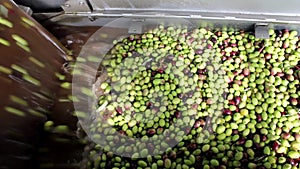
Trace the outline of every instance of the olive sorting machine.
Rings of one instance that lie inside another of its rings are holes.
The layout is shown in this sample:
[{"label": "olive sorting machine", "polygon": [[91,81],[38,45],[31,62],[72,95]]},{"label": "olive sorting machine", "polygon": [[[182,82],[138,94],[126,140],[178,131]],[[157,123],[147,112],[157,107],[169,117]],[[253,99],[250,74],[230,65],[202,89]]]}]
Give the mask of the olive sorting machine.
[{"label": "olive sorting machine", "polygon": [[[131,34],[141,34],[153,27],[163,23],[173,25],[186,25],[190,28],[200,27],[223,30],[242,30],[254,32],[255,38],[269,39],[269,29],[281,30],[285,29],[294,30],[300,30],[300,15],[298,7],[300,2],[296,0],[292,0],[288,2],[267,0],[263,1],[231,0],[225,2],[221,0],[154,0],[150,1],[144,0],[57,0],[50,1],[40,0],[31,1],[27,0],[0,0],[0,48],[3,56],[0,62],[1,105],[0,144],[0,168],[82,168],[86,166],[79,162],[84,161],[86,140],[79,140],[84,133],[77,123],[77,115],[74,111],[73,102],[76,102],[76,98],[72,96],[71,84],[72,80],[72,64],[80,54],[82,47],[86,51],[90,49],[102,50],[101,46],[83,47],[98,29],[105,28],[106,33],[111,40]],[[44,127],[45,121],[49,126]]]}]

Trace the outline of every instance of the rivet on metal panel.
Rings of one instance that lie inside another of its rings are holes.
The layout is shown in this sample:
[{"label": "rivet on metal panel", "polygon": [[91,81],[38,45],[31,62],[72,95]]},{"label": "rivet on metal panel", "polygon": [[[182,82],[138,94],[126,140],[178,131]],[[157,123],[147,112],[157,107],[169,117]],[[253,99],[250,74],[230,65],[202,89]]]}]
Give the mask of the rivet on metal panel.
[{"label": "rivet on metal panel", "polygon": [[67,0],[63,6],[62,4],[62,7],[66,13],[79,13],[77,12],[84,13],[90,13],[91,11],[90,7],[87,5],[89,4],[84,1],[86,0]]},{"label": "rivet on metal panel", "polygon": [[65,4],[63,5],[68,8],[72,5],[69,4]]},{"label": "rivet on metal panel", "polygon": [[92,20],[92,22],[96,20],[96,17],[92,16],[89,15],[88,17],[91,22]]},{"label": "rivet on metal panel", "polygon": [[258,38],[268,39],[269,37],[269,29],[268,24],[262,23],[258,23],[260,24],[256,24],[255,27],[255,37]]}]

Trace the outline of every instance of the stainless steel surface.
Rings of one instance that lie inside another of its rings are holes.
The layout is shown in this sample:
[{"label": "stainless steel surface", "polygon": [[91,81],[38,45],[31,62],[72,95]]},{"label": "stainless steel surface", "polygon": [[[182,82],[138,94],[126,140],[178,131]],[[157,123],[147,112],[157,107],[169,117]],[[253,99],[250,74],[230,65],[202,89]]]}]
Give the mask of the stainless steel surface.
[{"label": "stainless steel surface", "polygon": [[143,24],[144,20],[139,20],[141,21],[132,21],[132,22],[129,28],[128,29],[128,33],[133,34],[141,34],[143,30]]},{"label": "stainless steel surface", "polygon": [[[247,28],[251,25],[252,29],[254,24],[259,24],[264,23],[272,25],[273,24],[282,24],[281,27],[289,27],[300,24],[300,11],[298,8],[300,1],[296,0],[291,0],[287,3],[279,0],[268,0],[262,1],[254,0],[250,1],[242,0],[230,0],[225,3],[221,0],[163,0],[154,0],[150,1],[144,0],[69,0],[63,5],[64,13],[56,15],[44,13],[39,14],[35,14],[37,19],[41,18],[46,21],[45,24],[52,23],[57,25],[80,26],[102,26],[120,17],[139,18],[178,18],[187,19],[198,25],[205,25],[205,24],[231,27],[241,29]],[[49,14],[48,20],[46,19]],[[135,28],[130,29],[134,30]]]},{"label": "stainless steel surface", "polygon": [[[275,0],[266,0],[262,1],[256,0],[249,1],[245,0],[229,0],[225,2],[221,0],[150,0],[152,1],[144,0],[69,0],[62,6],[66,14],[58,18],[68,18],[72,20],[72,24],[76,24],[72,18],[80,18],[87,17],[91,20],[108,17],[142,17],[140,18],[149,17],[164,17],[198,19],[226,20],[262,22],[273,23],[300,23],[300,10],[297,9],[300,4],[300,1],[296,0],[290,0],[288,3],[283,1]],[[57,23],[61,20],[55,19]]]},{"label": "stainless steel surface", "polygon": [[273,0],[262,0],[264,1],[256,0],[226,0],[228,1],[220,0],[150,0],[152,1],[146,0],[89,0],[94,10],[103,11],[103,12],[116,11],[114,12],[126,10],[130,11],[145,11],[152,10],[165,12],[168,11],[199,12],[221,13],[250,14],[275,15],[290,16],[300,16],[299,5],[300,5],[300,1],[296,0],[285,1]]},{"label": "stainless steel surface", "polygon": [[88,4],[86,0],[68,0],[63,4],[65,5],[62,5],[63,10],[67,13],[90,13],[91,11],[90,6],[89,8]]},{"label": "stainless steel surface", "polygon": [[42,10],[43,11],[47,11],[55,9],[59,9],[61,6],[66,0],[14,0],[14,2],[16,2],[18,4],[30,7],[31,8],[34,10],[38,11]]},{"label": "stainless steel surface", "polygon": [[112,21],[121,17],[137,18],[141,19],[146,18],[153,18],[151,19],[160,18],[180,18],[187,19],[196,24],[200,25],[204,25],[208,24],[218,26],[216,27],[224,26],[243,29],[257,23],[266,23],[272,25],[279,25],[282,27],[295,28],[299,27],[300,21],[300,17],[294,17],[278,16],[277,19],[264,19],[265,16],[257,15],[236,15],[230,16],[214,14],[215,13],[201,13],[201,15],[192,15],[194,14],[186,15],[182,15],[179,13],[167,14],[141,13],[136,13],[131,15],[127,14],[128,15],[110,14],[105,14],[97,12],[93,12],[91,13],[83,13],[69,14],[57,13],[57,15],[46,13],[37,13],[33,16],[38,19],[42,19],[44,24],[68,25],[71,26],[102,26]]},{"label": "stainless steel surface", "polygon": [[260,38],[268,39],[269,37],[269,28],[268,24],[256,24],[254,30],[255,28],[255,37]]}]

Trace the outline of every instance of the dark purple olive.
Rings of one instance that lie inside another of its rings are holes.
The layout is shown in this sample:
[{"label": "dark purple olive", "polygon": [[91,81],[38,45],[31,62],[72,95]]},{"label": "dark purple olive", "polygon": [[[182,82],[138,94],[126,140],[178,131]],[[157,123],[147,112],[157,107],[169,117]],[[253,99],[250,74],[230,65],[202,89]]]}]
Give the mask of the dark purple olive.
[{"label": "dark purple olive", "polygon": [[239,105],[241,101],[241,99],[238,95],[236,98],[235,96],[235,105]]},{"label": "dark purple olive", "polygon": [[260,166],[256,169],[267,169],[263,166]]},{"label": "dark purple olive", "polygon": [[233,105],[237,105],[236,104],[234,100],[230,100],[229,103],[229,104]]},{"label": "dark purple olive", "polygon": [[280,31],[276,31],[277,37],[282,37],[283,34],[282,31],[278,30]]},{"label": "dark purple olive", "polygon": [[190,71],[188,70],[190,69],[184,69],[183,72],[185,75],[188,75]]},{"label": "dark purple olive", "polygon": [[259,143],[254,143],[255,147],[258,149],[262,148],[261,147]]},{"label": "dark purple olive", "polygon": [[228,57],[227,60],[231,61],[229,62],[234,62],[234,59],[232,57]]},{"label": "dark purple olive", "polygon": [[206,124],[206,122],[205,121],[201,119],[200,121],[200,125],[203,126],[207,125]]},{"label": "dark purple olive", "polygon": [[280,77],[283,77],[284,75],[284,73],[280,72],[279,71],[276,75]]},{"label": "dark purple olive", "polygon": [[225,51],[221,51],[220,53],[223,57],[226,53]]},{"label": "dark purple olive", "polygon": [[159,47],[160,48],[165,48],[165,45],[164,44],[160,44]]},{"label": "dark purple olive", "polygon": [[125,110],[130,110],[131,106],[130,105],[126,105],[124,106]]},{"label": "dark purple olive", "polygon": [[188,97],[193,97],[194,93],[192,91],[188,93],[187,94]]},{"label": "dark purple olive", "polygon": [[149,101],[148,103],[147,101],[147,107],[150,108],[153,106],[153,103]]},{"label": "dark purple olive", "polygon": [[192,109],[197,109],[198,108],[198,104],[194,104],[193,106],[192,104]]},{"label": "dark purple olive", "polygon": [[222,56],[222,61],[226,61],[227,59],[227,57],[226,56]]},{"label": "dark purple olive", "polygon": [[290,164],[296,167],[298,166],[299,162],[295,159],[291,159],[290,162]]},{"label": "dark purple olive", "polygon": [[268,60],[272,58],[272,55],[268,53],[267,53],[264,55],[266,60],[267,58]]},{"label": "dark purple olive", "polygon": [[232,115],[232,112],[228,109],[224,109],[223,112],[224,115]]},{"label": "dark purple olive", "polygon": [[243,70],[243,74],[246,76],[247,76],[251,73],[250,72],[249,68],[244,68]]},{"label": "dark purple olive", "polygon": [[178,98],[182,99],[184,95],[181,93],[179,95],[178,93]]},{"label": "dark purple olive", "polygon": [[244,151],[243,156],[245,159],[246,161],[248,157],[249,157],[247,153],[245,152]]},{"label": "dark purple olive", "polygon": [[163,160],[167,159],[168,157],[167,153],[166,155],[165,153],[162,157]]},{"label": "dark purple olive", "polygon": [[272,149],[273,147],[273,150],[277,151],[279,147],[279,144],[276,140],[273,144]]},{"label": "dark purple olive", "polygon": [[176,45],[176,49],[178,50],[182,50],[182,46],[180,45]]},{"label": "dark purple olive", "polygon": [[228,46],[228,40],[224,40],[223,43],[225,46]]},{"label": "dark purple olive", "polygon": [[284,49],[285,49],[289,47],[289,43],[285,42],[284,42],[282,46]]},{"label": "dark purple olive", "polygon": [[205,69],[198,69],[197,72],[199,74],[201,74],[205,73]]},{"label": "dark purple olive", "polygon": [[274,76],[277,72],[273,69],[271,69],[270,74]]},{"label": "dark purple olive", "polygon": [[154,76],[158,73],[156,71],[152,71],[151,74],[153,76]]},{"label": "dark purple olive", "polygon": [[242,85],[242,81],[241,80],[238,80],[234,81],[235,84]]},{"label": "dark purple olive", "polygon": [[[119,114],[123,114],[122,108],[121,107],[117,107],[116,110],[117,113]],[[126,107],[125,106],[125,108],[126,108]]]},{"label": "dark purple olive", "polygon": [[262,117],[259,113],[257,116],[257,121],[260,122],[262,121]]},{"label": "dark purple olive", "polygon": [[186,147],[189,148],[191,150],[195,150],[197,148],[197,144],[193,143],[190,144]]},{"label": "dark purple olive", "polygon": [[122,53],[122,57],[125,58],[129,55],[126,53]]},{"label": "dark purple olive", "polygon": [[291,98],[290,101],[291,104],[295,106],[298,104],[298,100],[295,98]]},{"label": "dark purple olive", "polygon": [[[203,53],[203,50],[199,49],[198,49],[194,51],[196,52],[195,53],[199,55]],[[180,51],[182,49],[181,47]]]},{"label": "dark purple olive", "polygon": [[219,169],[225,169],[228,168],[224,165],[221,165],[220,164]]},{"label": "dark purple olive", "polygon": [[133,46],[132,45],[129,49],[129,51],[133,51],[134,53],[135,47]]},{"label": "dark purple olive", "polygon": [[220,31],[218,31],[214,34],[219,37],[222,36],[222,32]]},{"label": "dark purple olive", "polygon": [[243,145],[246,141],[246,139],[244,138],[240,138],[242,139],[239,139],[238,143],[239,145]]},{"label": "dark purple olive", "polygon": [[236,56],[237,54],[238,53],[234,51],[229,54],[232,56]]},{"label": "dark purple olive", "polygon": [[131,35],[130,37],[129,35],[129,40],[132,41],[135,39],[133,35]]},{"label": "dark purple olive", "polygon": [[239,134],[238,130],[237,129],[233,129],[232,132],[234,135]]},{"label": "dark purple olive", "polygon": [[120,135],[121,135],[125,136],[126,134],[126,132],[122,130],[118,131]]},{"label": "dark purple olive", "polygon": [[191,129],[192,128],[187,127],[185,128],[185,132],[186,134],[190,133]]},{"label": "dark purple olive", "polygon": [[175,151],[171,151],[170,154],[170,158],[175,159],[176,159],[177,154],[176,153]]},{"label": "dark purple olive", "polygon": [[200,121],[196,121],[194,124],[194,128],[199,128],[201,124],[201,122]]},{"label": "dark purple olive", "polygon": [[207,47],[208,49],[212,49],[212,45],[210,44],[208,44]]},{"label": "dark purple olive", "polygon": [[181,112],[180,111],[176,111],[175,113],[175,117],[178,118],[182,117],[181,116]]},{"label": "dark purple olive", "polygon": [[237,44],[235,43],[233,43],[229,46],[233,47],[237,47]]},{"label": "dark purple olive", "polygon": [[291,135],[290,133],[283,133],[282,136],[284,139],[289,139]]},{"label": "dark purple olive", "polygon": [[267,139],[267,136],[265,135],[263,135],[261,139],[264,143]]},{"label": "dark purple olive", "polygon": [[235,71],[233,72],[234,76],[240,75],[239,74],[239,72],[237,71]]},{"label": "dark purple olive", "polygon": [[213,100],[211,99],[207,99],[206,103],[209,105],[211,105],[213,102]]},{"label": "dark purple olive", "polygon": [[193,43],[195,40],[192,36],[189,40],[190,43]]},{"label": "dark purple olive", "polygon": [[200,74],[199,77],[199,79],[203,81],[204,80],[206,79],[206,75]]},{"label": "dark purple olive", "polygon": [[159,68],[157,71],[161,74],[163,74],[164,70],[163,68]]},{"label": "dark purple olive", "polygon": [[156,133],[155,129],[149,129],[148,132],[149,135],[154,135]]},{"label": "dark purple olive", "polygon": [[288,75],[287,74],[286,79],[290,81],[294,81],[295,77],[292,75]]},{"label": "dark purple olive", "polygon": [[213,37],[212,39],[211,37],[211,41],[214,43],[218,42],[217,41],[217,39]]},{"label": "dark purple olive", "polygon": [[294,137],[296,141],[300,141],[300,134],[299,133],[295,133],[294,136]]}]

